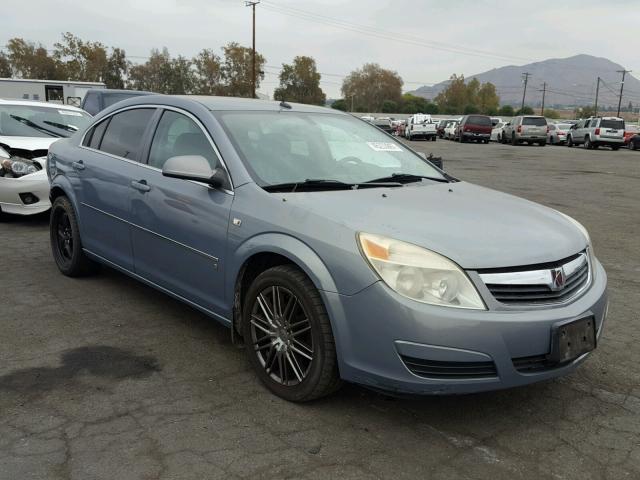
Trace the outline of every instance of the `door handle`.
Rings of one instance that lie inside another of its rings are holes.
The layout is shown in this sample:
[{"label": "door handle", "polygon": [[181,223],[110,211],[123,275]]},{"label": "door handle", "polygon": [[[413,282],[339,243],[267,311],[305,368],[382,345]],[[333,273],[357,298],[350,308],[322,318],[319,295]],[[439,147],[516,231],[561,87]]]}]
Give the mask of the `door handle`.
[{"label": "door handle", "polygon": [[131,181],[131,187],[143,193],[149,192],[152,188],[147,184],[146,180],[140,180],[138,181]]},{"label": "door handle", "polygon": [[81,160],[80,160],[72,163],[72,167],[76,170],[84,170],[85,168],[84,162]]}]

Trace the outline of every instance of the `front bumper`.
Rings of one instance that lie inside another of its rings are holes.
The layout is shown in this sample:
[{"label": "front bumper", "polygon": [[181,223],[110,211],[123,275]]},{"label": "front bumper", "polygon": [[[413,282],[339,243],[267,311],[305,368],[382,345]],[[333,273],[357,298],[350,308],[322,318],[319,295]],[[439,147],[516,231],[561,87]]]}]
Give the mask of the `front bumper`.
[{"label": "front bumper", "polygon": [[[550,352],[552,326],[556,323],[580,318],[589,315],[595,318],[597,339],[601,336],[607,308],[606,274],[600,263],[595,261],[592,285],[579,297],[566,305],[526,310],[481,311],[433,306],[413,301],[397,294],[379,281],[353,296],[344,296],[336,293],[322,292],[331,318],[338,351],[341,377],[345,380],[388,391],[411,394],[452,394],[469,393],[520,386],[564,375],[574,370],[589,354],[585,354],[566,365],[525,374],[514,366],[514,359],[542,356]],[[478,378],[427,378],[413,374],[402,360],[401,355],[430,362],[493,362],[496,374]]]},{"label": "front bumper", "polygon": [[[31,215],[47,211],[51,206],[49,199],[49,182],[44,169],[35,173],[17,178],[0,177],[0,208],[3,213],[22,215]],[[19,194],[32,194],[39,200],[30,204],[26,204]]]}]

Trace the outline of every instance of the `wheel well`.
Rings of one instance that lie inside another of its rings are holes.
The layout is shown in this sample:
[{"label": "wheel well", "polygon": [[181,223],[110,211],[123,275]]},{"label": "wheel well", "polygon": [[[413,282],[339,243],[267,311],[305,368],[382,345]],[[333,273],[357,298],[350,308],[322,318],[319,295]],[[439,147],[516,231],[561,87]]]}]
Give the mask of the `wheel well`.
[{"label": "wheel well", "polygon": [[241,320],[242,306],[244,303],[245,295],[251,284],[261,273],[273,267],[280,265],[292,265],[298,267],[296,263],[282,255],[270,252],[262,252],[254,255],[247,259],[241,268],[235,283],[234,296],[233,333],[241,333],[239,329]]},{"label": "wheel well", "polygon": [[62,196],[66,196],[66,194],[62,188],[55,186],[51,189],[49,196],[52,204],[55,200],[55,199]]}]

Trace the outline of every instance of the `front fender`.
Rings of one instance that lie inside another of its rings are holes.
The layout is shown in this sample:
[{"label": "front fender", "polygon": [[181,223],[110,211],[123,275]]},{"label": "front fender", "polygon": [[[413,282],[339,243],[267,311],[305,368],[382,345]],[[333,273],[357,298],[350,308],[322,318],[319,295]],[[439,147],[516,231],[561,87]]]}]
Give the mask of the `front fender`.
[{"label": "front fender", "polygon": [[289,235],[278,233],[265,233],[246,239],[232,254],[232,260],[229,264],[227,284],[232,292],[236,279],[242,267],[251,256],[261,253],[273,253],[281,255],[289,259],[304,271],[318,289],[330,292],[338,292],[334,279],[325,264],[315,252],[305,243]]}]

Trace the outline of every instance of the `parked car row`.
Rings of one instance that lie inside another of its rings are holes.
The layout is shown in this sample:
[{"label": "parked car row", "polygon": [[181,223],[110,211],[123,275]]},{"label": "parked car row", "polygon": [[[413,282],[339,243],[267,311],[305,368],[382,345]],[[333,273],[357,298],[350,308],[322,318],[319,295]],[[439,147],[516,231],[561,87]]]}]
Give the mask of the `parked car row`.
[{"label": "parked car row", "polygon": [[441,121],[438,125],[441,137],[448,140],[458,141],[462,143],[468,142],[489,143],[492,132],[492,121],[491,117],[483,115],[465,115],[459,119],[447,120]]}]

